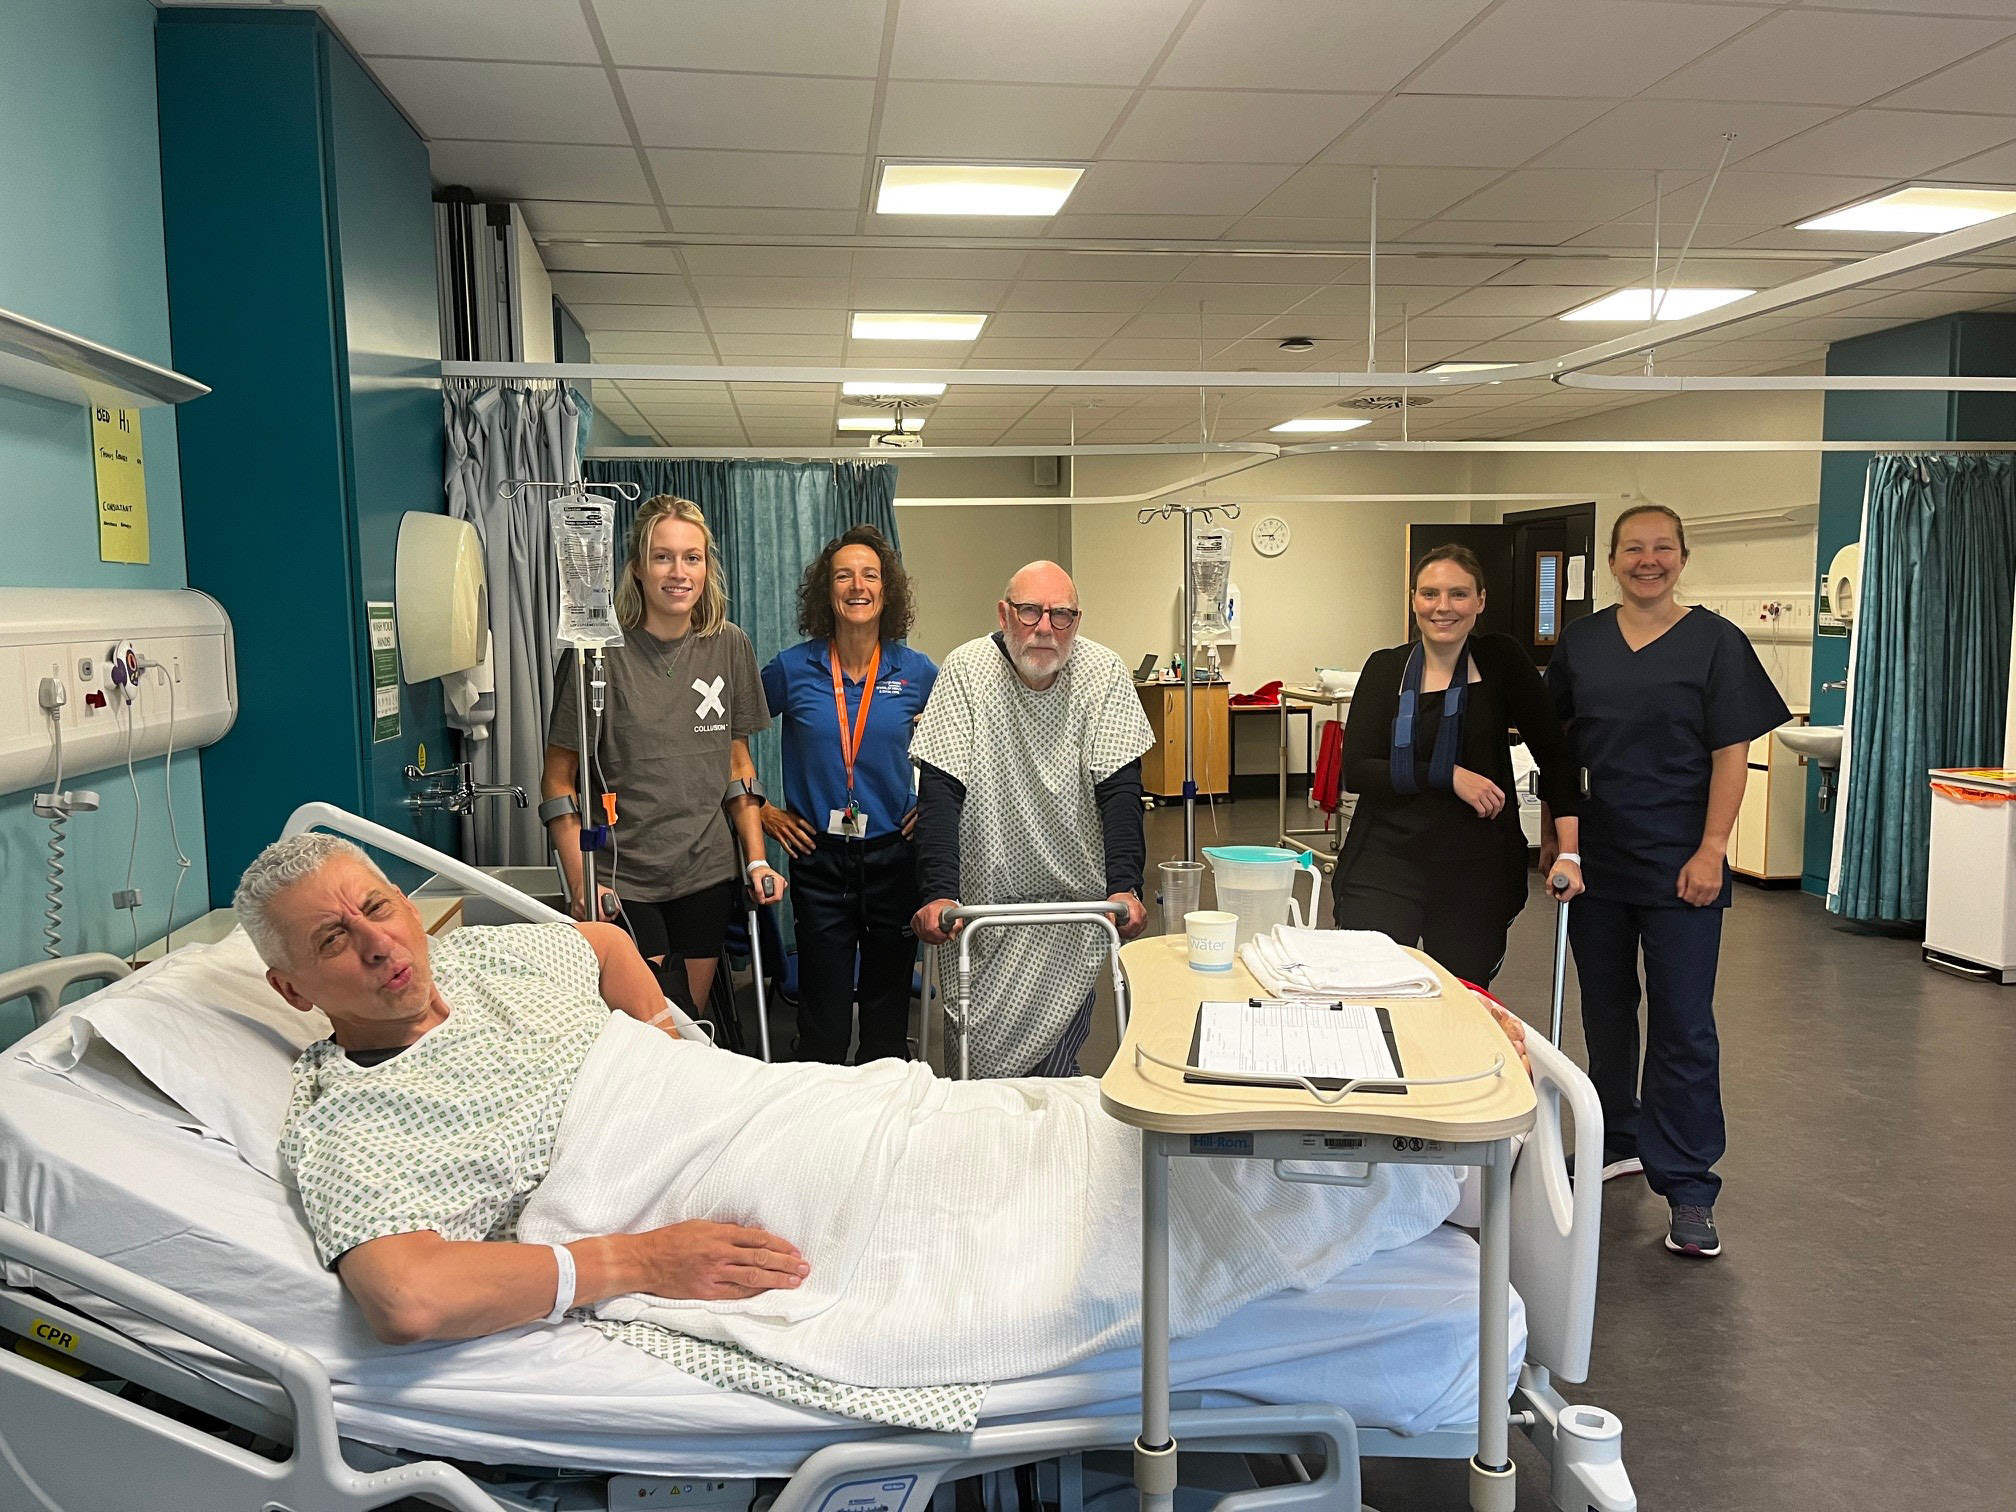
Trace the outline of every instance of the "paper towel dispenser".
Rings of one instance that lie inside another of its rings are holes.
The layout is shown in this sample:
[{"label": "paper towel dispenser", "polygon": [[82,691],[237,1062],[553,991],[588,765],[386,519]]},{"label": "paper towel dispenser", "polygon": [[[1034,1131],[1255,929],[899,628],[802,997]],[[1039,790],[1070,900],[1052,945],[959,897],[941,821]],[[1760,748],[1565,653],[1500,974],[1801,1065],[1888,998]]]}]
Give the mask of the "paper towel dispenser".
[{"label": "paper towel dispenser", "polygon": [[395,600],[403,680],[409,684],[468,670],[482,659],[488,616],[486,579],[479,537],[471,523],[441,515],[412,512],[403,517],[398,536],[395,567]]},{"label": "paper towel dispenser", "polygon": [[1828,568],[1824,585],[1826,608],[1844,626],[1852,625],[1857,611],[1860,588],[1861,562],[1861,547],[1859,542],[1846,545],[1837,552]]}]

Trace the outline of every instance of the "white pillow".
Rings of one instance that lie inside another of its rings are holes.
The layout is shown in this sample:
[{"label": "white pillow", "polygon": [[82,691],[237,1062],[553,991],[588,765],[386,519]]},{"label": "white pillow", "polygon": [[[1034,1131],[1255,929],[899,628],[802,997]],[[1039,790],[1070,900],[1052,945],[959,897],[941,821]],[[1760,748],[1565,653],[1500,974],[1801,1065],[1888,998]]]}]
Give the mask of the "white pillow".
[{"label": "white pillow", "polygon": [[277,1143],[290,1105],[292,1064],[306,1046],[330,1034],[330,1022],[319,1012],[302,1013],[284,1002],[265,981],[265,968],[241,927],[216,944],[187,946],[161,961],[64,1009],[56,1022],[68,1026],[68,1036],[39,1037],[26,1053],[36,1063],[129,1107],[132,1099],[107,1086],[88,1060],[95,1040],[110,1046],[207,1133],[232,1145],[249,1165],[272,1178],[283,1179]]}]

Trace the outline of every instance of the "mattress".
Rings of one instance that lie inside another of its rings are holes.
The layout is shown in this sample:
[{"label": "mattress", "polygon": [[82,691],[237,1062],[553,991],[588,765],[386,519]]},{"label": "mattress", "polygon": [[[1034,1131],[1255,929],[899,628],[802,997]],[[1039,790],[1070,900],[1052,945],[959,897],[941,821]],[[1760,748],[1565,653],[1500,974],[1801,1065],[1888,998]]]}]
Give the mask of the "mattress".
[{"label": "mattress", "polygon": [[[43,1233],[160,1283],[309,1353],[328,1369],[344,1435],[388,1447],[481,1462],[725,1477],[788,1476],[809,1453],[837,1440],[887,1435],[891,1430],[709,1385],[579,1324],[539,1325],[461,1344],[395,1347],[376,1342],[333,1274],[319,1267],[293,1193],[245,1164],[230,1146],[187,1127],[126,1087],[59,1077],[18,1057],[52,1025],[0,1057],[0,1210]],[[1475,1421],[1477,1247],[1466,1234],[1447,1226],[1406,1248],[1381,1254],[1314,1291],[1282,1293],[1247,1307],[1212,1330],[1172,1346],[1172,1385],[1208,1404],[1319,1402],[1343,1406],[1359,1424],[1411,1435]],[[983,1405],[983,1423],[1138,1411],[1138,1354],[1119,1350],[1049,1375],[993,1384]],[[95,1302],[86,1309],[229,1386],[263,1396],[218,1355]],[[1524,1314],[1515,1297],[1506,1377],[1509,1390],[1524,1350]],[[19,1287],[31,1279],[16,1266],[5,1279]]]}]

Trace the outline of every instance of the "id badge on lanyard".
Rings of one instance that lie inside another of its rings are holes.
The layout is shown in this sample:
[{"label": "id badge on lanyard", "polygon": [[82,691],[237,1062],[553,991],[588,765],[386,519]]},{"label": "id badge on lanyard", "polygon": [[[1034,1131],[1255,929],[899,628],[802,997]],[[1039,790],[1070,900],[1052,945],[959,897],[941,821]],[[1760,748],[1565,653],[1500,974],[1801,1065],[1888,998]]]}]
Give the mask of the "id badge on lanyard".
[{"label": "id badge on lanyard", "polygon": [[829,810],[827,834],[848,839],[865,839],[867,835],[866,815],[855,797],[855,766],[864,737],[880,664],[880,648],[878,643],[868,668],[857,718],[850,732],[837,645],[829,643],[829,656],[847,791],[847,802],[844,808]]}]

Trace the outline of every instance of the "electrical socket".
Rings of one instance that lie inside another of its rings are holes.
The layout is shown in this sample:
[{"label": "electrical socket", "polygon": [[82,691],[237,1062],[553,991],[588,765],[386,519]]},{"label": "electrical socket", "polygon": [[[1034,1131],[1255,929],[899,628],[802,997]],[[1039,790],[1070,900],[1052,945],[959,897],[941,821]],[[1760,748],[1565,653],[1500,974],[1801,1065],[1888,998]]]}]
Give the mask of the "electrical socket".
[{"label": "electrical socket", "polygon": [[112,895],[112,904],[115,909],[137,909],[142,906],[141,890],[137,888],[115,890]]}]

